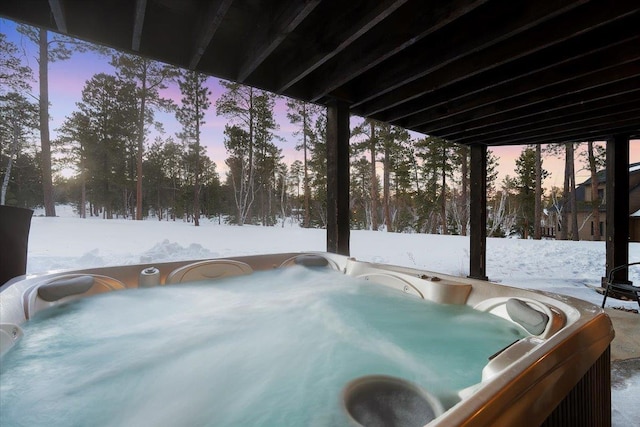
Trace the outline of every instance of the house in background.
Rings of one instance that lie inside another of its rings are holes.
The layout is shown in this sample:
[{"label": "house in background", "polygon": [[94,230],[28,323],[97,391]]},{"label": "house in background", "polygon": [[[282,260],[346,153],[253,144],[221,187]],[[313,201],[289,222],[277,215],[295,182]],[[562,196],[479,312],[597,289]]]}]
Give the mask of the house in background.
[{"label": "house in background", "polygon": [[[601,240],[605,240],[606,225],[605,221],[606,215],[606,195],[605,191],[606,183],[606,174],[604,170],[597,173],[598,181],[598,198],[600,201],[600,219],[599,224],[595,224],[592,218],[592,209],[591,178],[576,186],[577,214],[578,232],[580,240],[593,240],[596,225],[600,227]],[[640,242],[640,163],[634,163],[629,166],[629,237],[630,241]],[[571,236],[571,222],[566,226],[569,226],[569,236]],[[568,212],[571,213],[571,206],[568,206]]]}]

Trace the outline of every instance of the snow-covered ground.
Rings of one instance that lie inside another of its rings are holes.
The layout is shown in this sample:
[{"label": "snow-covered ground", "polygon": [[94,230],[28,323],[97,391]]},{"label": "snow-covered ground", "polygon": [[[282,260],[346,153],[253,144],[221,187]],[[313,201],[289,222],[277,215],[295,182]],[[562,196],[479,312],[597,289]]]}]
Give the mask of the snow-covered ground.
[{"label": "snow-covered ground", "polygon": [[[217,221],[203,220],[199,228],[184,222],[149,220],[145,221],[88,219],[76,219],[68,209],[57,207],[59,217],[48,218],[35,215],[32,221],[28,252],[28,273],[40,273],[45,271],[115,265],[285,252],[312,251],[325,251],[326,230],[304,229],[288,221],[283,227],[237,226],[220,225]],[[605,247],[604,242],[500,239],[487,239],[487,273],[490,280],[517,287],[536,289],[573,296],[600,305],[603,297],[592,288],[599,286],[604,271]],[[415,267],[447,274],[467,276],[469,265],[469,241],[468,237],[415,234],[402,234],[366,231],[351,231],[351,255],[361,260]],[[631,420],[640,420],[640,409],[636,401],[640,388],[640,373],[636,373],[612,388],[614,426],[627,426]],[[607,306],[637,308],[637,303],[608,299]],[[631,243],[629,260],[640,260],[640,244]],[[640,279],[640,268],[631,268],[630,279],[637,283]]]}]

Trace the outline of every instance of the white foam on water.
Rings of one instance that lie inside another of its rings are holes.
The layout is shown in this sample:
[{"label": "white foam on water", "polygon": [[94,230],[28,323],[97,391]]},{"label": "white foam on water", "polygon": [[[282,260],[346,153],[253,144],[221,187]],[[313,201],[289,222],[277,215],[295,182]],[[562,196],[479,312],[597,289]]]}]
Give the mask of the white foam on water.
[{"label": "white foam on water", "polygon": [[382,374],[405,378],[444,398],[480,380],[481,370],[489,356],[521,335],[512,324],[489,314],[477,312],[465,306],[449,306],[430,303],[388,288],[328,271],[293,267],[218,281],[112,292],[46,310],[25,326],[25,338],[2,359],[0,390],[0,425],[94,426],[255,425],[341,425],[347,422],[340,409],[339,392],[349,380],[363,375]]}]

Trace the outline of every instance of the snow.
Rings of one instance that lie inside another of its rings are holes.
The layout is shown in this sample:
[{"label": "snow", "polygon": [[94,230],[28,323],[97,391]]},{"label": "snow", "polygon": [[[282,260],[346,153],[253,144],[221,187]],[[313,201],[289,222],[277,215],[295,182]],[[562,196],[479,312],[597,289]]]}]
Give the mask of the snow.
[{"label": "snow", "polygon": [[[326,249],[326,230],[304,229],[288,220],[283,227],[246,226],[241,227],[219,224],[217,220],[201,220],[200,228],[181,221],[134,221],[121,219],[105,220],[95,218],[81,219],[73,217],[73,212],[65,207],[57,207],[58,217],[52,218],[33,216],[29,241],[27,273],[40,273],[53,270],[73,269],[105,266],[284,252],[322,251]],[[487,273],[490,280],[511,286],[540,290],[580,298],[600,306],[603,297],[592,288],[599,286],[605,263],[605,242],[503,239],[491,238],[487,240]],[[351,231],[351,256],[361,260],[414,267],[452,275],[467,276],[469,267],[469,237],[416,234],[405,234],[365,231]],[[637,372],[612,389],[613,426],[627,426],[632,419],[640,419],[640,409],[635,401],[640,391],[640,373]],[[640,243],[630,243],[629,260],[640,260]],[[636,303],[608,299],[607,306],[638,308]],[[629,272],[630,280],[640,282],[640,268],[632,267]]]}]

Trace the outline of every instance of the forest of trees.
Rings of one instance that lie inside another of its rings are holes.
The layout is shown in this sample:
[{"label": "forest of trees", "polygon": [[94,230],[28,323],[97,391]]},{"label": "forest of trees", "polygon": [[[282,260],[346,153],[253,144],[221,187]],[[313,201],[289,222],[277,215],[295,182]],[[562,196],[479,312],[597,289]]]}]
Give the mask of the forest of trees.
[{"label": "forest of trees", "polygon": [[[286,99],[288,125],[296,127],[297,147],[303,159],[288,163],[283,156],[274,107],[280,101],[276,95],[240,84],[220,81],[224,93],[214,100],[208,87],[209,77],[130,55],[101,50],[57,35],[49,39],[47,32],[20,25],[19,31],[38,48],[38,70],[29,69],[19,48],[0,33],[0,150],[1,204],[32,208],[44,207],[46,216],[55,216],[55,203],[73,204],[79,217],[146,219],[193,222],[197,227],[202,219],[238,224],[284,225],[285,221],[296,221],[302,227],[324,227],[326,223],[326,112],[322,106]],[[469,149],[435,137],[415,137],[403,129],[371,120],[354,119],[351,142],[351,228],[359,229],[467,235],[469,225]],[[541,227],[550,220],[543,215],[550,209],[557,211],[554,227],[562,231],[557,238],[572,238],[559,223],[568,224],[567,207],[575,193],[575,154],[579,144],[562,144],[545,147],[525,146],[516,164],[515,175],[497,183],[498,159],[488,151],[488,235],[541,238]],[[113,67],[114,73],[97,73],[85,82],[75,109],[56,130],[56,139],[49,139],[48,63],[67,59],[75,52],[95,49]],[[566,156],[565,188],[544,192],[541,184],[547,174],[542,165],[544,155]],[[589,143],[583,162],[595,182],[594,216],[598,214],[596,171],[603,166],[603,147]],[[223,141],[203,141],[202,128],[214,114],[227,119]],[[182,129],[171,136],[164,132],[155,112],[172,113]],[[226,159],[210,159],[205,148],[207,143],[225,143]],[[174,101],[161,95],[168,86],[180,89],[180,101]],[[74,171],[67,178],[58,172],[63,169]],[[224,170],[221,177],[215,162]]]}]

